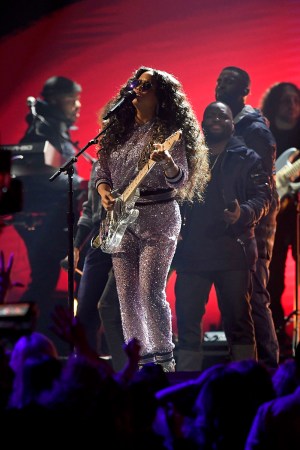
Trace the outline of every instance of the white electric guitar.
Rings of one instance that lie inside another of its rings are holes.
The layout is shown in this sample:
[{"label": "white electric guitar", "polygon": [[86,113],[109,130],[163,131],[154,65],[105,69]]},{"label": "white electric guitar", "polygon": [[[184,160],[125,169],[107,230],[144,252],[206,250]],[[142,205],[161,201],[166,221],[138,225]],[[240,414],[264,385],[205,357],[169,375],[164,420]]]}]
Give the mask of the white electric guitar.
[{"label": "white electric guitar", "polygon": [[[139,210],[134,208],[135,203],[139,197],[139,192],[138,188],[140,184],[156,163],[154,160],[149,159],[133,180],[124,191],[121,195],[113,191],[112,193],[116,198],[113,209],[107,212],[105,218],[101,221],[99,233],[97,236],[92,239],[91,244],[93,248],[97,248],[101,247],[102,251],[106,253],[113,253],[117,251],[128,225],[133,223],[137,218],[139,214]],[[170,151],[174,145],[181,137],[182,131],[178,130],[166,139],[161,145],[161,151]]]},{"label": "white electric guitar", "polygon": [[275,163],[276,171],[276,186],[279,197],[281,199],[287,194],[295,192],[300,189],[300,182],[295,183],[290,181],[290,177],[297,176],[300,171],[300,159],[298,159],[293,163],[289,161],[289,157],[298,152],[297,148],[293,147],[288,149],[282,154],[278,158]]}]

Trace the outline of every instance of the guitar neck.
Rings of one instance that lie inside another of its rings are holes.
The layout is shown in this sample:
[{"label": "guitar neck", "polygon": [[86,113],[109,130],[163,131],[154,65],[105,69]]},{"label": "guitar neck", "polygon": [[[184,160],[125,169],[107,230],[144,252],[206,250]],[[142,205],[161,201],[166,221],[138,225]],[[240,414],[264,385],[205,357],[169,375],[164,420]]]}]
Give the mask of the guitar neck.
[{"label": "guitar neck", "polygon": [[296,175],[300,168],[300,159],[298,160],[292,164],[287,164],[283,167],[277,172],[278,176],[285,177],[289,177],[295,175]]},{"label": "guitar neck", "polygon": [[[121,199],[125,204],[135,192],[138,187],[143,180],[155,164],[156,162],[150,159],[148,161],[139,172],[137,175],[125,190],[121,196],[120,195]],[[177,131],[167,138],[161,146],[161,151],[167,150],[171,151],[173,145],[181,138],[182,132],[181,130],[177,130]]]},{"label": "guitar neck", "polygon": [[129,198],[133,195],[140,184],[155,164],[156,162],[150,159],[148,161],[139,172],[137,175],[125,190],[121,196],[121,198],[123,202],[127,202]]}]

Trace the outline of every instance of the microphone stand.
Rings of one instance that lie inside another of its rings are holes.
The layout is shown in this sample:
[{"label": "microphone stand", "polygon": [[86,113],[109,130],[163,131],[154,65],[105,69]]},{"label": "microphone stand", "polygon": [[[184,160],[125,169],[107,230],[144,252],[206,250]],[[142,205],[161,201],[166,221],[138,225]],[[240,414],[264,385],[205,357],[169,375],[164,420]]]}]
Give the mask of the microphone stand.
[{"label": "microphone stand", "polygon": [[300,277],[300,263],[299,265],[300,257],[300,190],[298,190],[296,198],[296,254],[295,277],[295,299],[294,308],[293,315],[294,313],[293,332],[293,355],[295,356],[296,351],[299,340],[299,315],[300,313],[298,308],[299,304],[299,299]]},{"label": "microphone stand", "polygon": [[300,327],[299,318],[300,314],[299,307],[299,300],[300,278],[300,189],[296,195],[296,250],[295,273],[295,286],[293,311],[284,319],[284,324],[279,330],[293,319],[292,321],[293,325],[292,338],[292,353],[294,357],[296,355],[297,347],[299,342],[300,334]]},{"label": "microphone stand", "polygon": [[[79,156],[85,152],[91,145],[96,145],[100,136],[105,133],[108,128],[112,125],[113,121],[111,121],[100,133],[91,140],[79,151],[71,158],[58,169],[49,179],[50,182],[52,182],[59,176],[63,173],[67,173],[68,177],[68,209],[67,213],[68,235],[68,308],[72,315],[74,315],[74,220],[73,187],[74,163],[76,163]],[[74,349],[73,344],[71,344],[71,353]]]}]

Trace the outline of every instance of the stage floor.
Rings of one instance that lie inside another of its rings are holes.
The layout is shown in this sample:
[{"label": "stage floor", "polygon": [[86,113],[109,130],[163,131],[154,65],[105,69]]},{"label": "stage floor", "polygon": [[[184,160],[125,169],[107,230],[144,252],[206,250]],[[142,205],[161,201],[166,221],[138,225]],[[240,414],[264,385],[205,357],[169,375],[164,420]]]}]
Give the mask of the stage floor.
[{"label": "stage floor", "polygon": [[[10,254],[14,253],[14,262],[12,270],[11,278],[13,282],[17,281],[24,284],[24,288],[16,287],[11,290],[7,298],[7,302],[16,302],[20,298],[26,286],[30,280],[30,272],[26,249],[23,242],[12,225],[7,225],[0,228],[0,249],[4,252],[6,263]],[[286,267],[286,288],[283,297],[283,305],[286,317],[295,310],[295,263],[291,255],[291,251],[289,251]],[[212,288],[203,323],[204,332],[215,331],[220,330],[220,314],[217,305],[215,292]],[[167,287],[167,298],[171,307],[173,318],[173,328],[175,337],[177,333],[175,307],[175,302],[174,285],[176,278],[175,271],[170,277]],[[57,290],[61,298],[65,292],[67,306],[68,290],[68,285],[67,272],[61,269],[61,274],[57,286]],[[292,336],[294,325],[293,318],[287,323],[286,330],[289,335]]]}]

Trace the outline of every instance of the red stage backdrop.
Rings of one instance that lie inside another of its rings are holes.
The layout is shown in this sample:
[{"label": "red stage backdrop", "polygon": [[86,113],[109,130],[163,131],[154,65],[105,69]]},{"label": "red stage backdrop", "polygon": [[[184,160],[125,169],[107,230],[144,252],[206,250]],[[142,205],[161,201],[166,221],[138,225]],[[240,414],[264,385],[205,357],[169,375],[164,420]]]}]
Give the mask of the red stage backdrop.
[{"label": "red stage backdrop", "polygon": [[[2,37],[0,41],[1,74],[0,113],[0,144],[16,144],[26,129],[25,116],[27,112],[26,97],[31,96],[37,97],[45,80],[52,75],[63,75],[76,80],[83,87],[81,116],[77,124],[79,128],[73,136],[83,147],[98,134],[97,113],[134,70],[142,64],[171,72],[181,81],[200,121],[205,106],[214,99],[214,90],[216,79],[223,66],[238,65],[248,71],[253,82],[248,102],[257,107],[264,90],[276,81],[291,81],[299,84],[300,64],[300,2],[296,0],[253,0],[247,3],[236,0],[155,0],[117,0],[110,2],[95,0],[82,0],[67,6],[32,23],[28,27]],[[17,240],[12,227],[6,227],[0,237],[0,246],[7,256],[14,250],[16,257],[13,273],[13,279],[29,281],[27,256],[22,243]],[[81,156],[78,161],[79,174],[88,180],[90,164]],[[287,313],[293,309],[293,286],[291,289]],[[59,288],[67,290],[66,277],[63,273]],[[218,312],[214,308],[211,323],[218,323]],[[94,156],[96,148],[90,147],[88,151]],[[20,294],[16,288],[11,296],[16,297]]]}]

